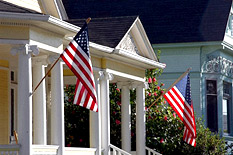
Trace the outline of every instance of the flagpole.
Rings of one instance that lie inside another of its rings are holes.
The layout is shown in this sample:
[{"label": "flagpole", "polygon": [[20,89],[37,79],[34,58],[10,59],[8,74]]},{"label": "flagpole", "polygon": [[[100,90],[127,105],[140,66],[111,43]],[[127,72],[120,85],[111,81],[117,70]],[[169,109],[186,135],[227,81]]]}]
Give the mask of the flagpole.
[{"label": "flagpole", "polygon": [[164,91],[152,104],[147,108],[150,109],[160,98],[160,97],[167,93],[167,90],[168,91],[176,84],[188,73],[190,72],[191,68],[189,68],[186,70],[187,71],[183,73],[168,89],[166,89],[166,91]]},{"label": "flagpole", "polygon": [[[43,81],[48,75],[50,72],[54,67],[59,60],[60,58],[60,56],[59,56],[52,66],[50,68],[45,75],[40,81],[34,89],[32,93],[31,92],[32,97],[33,95]],[[89,18],[86,19],[86,22],[88,25],[91,20],[90,16]]]}]

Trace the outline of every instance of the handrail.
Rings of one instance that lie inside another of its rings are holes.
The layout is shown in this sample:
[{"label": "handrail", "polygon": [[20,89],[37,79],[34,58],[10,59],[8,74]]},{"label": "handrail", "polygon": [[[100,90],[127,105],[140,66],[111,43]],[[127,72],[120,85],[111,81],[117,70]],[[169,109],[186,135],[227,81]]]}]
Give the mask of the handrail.
[{"label": "handrail", "polygon": [[154,150],[151,149],[147,147],[145,147],[146,149],[147,152],[148,150],[148,155],[151,155],[151,153],[154,155],[163,155],[159,153]]},{"label": "handrail", "polygon": [[113,149],[113,155],[116,155],[116,152],[118,152],[118,155],[131,155],[131,154],[115,146],[111,144],[108,146]]}]

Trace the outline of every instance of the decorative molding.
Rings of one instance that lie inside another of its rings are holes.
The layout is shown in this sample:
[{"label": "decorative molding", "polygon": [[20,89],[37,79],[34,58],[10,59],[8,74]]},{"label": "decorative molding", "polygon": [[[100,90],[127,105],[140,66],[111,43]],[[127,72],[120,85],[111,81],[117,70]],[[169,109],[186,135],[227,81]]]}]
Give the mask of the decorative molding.
[{"label": "decorative molding", "polygon": [[28,23],[16,22],[5,22],[1,21],[0,24],[0,25],[9,26],[28,26],[26,27],[32,26],[32,25]]},{"label": "decorative molding", "polygon": [[124,38],[123,42],[120,44],[120,48],[125,50],[130,51],[133,53],[134,53],[138,54],[139,52],[134,41],[133,37],[129,34],[125,37],[127,38]]},{"label": "decorative molding", "polygon": [[114,79],[114,78],[113,74],[105,71],[101,71],[99,72],[100,76],[100,79],[103,80],[110,80],[110,81]]},{"label": "decorative molding", "polygon": [[202,72],[211,73],[219,73],[233,78],[233,62],[221,56],[212,56],[212,55],[207,57],[207,61],[203,64],[202,68]]},{"label": "decorative molding", "polygon": [[12,55],[16,55],[18,53],[24,54],[28,54],[32,53],[34,55],[38,55],[39,53],[39,49],[38,51],[37,45],[32,45],[27,44],[20,46],[11,48],[10,54],[11,52]]}]

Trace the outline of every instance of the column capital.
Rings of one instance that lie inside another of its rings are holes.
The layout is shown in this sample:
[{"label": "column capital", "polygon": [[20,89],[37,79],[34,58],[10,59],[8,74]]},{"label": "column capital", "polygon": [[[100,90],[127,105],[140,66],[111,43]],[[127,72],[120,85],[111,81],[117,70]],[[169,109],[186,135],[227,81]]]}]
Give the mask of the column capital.
[{"label": "column capital", "polygon": [[105,71],[99,71],[100,76],[100,80],[106,79],[104,80],[110,80],[110,81],[114,79],[114,78],[113,74]]},{"label": "column capital", "polygon": [[126,87],[130,89],[132,88],[132,82],[117,82],[117,88],[121,89],[122,87]]},{"label": "column capital", "polygon": [[134,88],[141,87],[147,89],[149,88],[147,87],[149,87],[147,82],[132,82],[131,87]]},{"label": "column capital", "polygon": [[[47,60],[48,64],[52,64],[61,56],[59,55],[49,55],[48,57],[47,55]],[[62,59],[59,60],[62,61]]]},{"label": "column capital", "polygon": [[40,65],[47,65],[49,63],[48,60],[48,56],[46,55],[42,55],[44,56],[32,57],[33,66]]},{"label": "column capital", "polygon": [[104,77],[104,72],[102,71],[94,71],[93,74],[94,74],[94,78],[97,79],[103,79]]},{"label": "column capital", "polygon": [[26,54],[26,55],[32,53],[30,54],[37,55],[39,54],[39,51],[37,45],[32,45],[26,44],[24,45],[23,45],[11,48],[11,53],[12,55],[16,55],[17,53]]}]

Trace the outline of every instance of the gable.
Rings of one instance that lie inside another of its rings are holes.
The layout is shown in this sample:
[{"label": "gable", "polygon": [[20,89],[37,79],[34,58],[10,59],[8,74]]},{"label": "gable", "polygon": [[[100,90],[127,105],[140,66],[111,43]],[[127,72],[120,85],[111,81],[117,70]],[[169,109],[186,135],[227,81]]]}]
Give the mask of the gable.
[{"label": "gable", "polygon": [[227,25],[226,27],[225,34],[223,42],[232,49],[233,45],[233,4],[232,4],[228,19]]},{"label": "gable", "polygon": [[129,30],[122,39],[115,49],[121,49],[125,51],[130,52],[133,54],[148,58],[149,59],[151,59],[157,61],[157,59],[152,47],[151,46],[151,45],[144,29],[139,19],[137,18]]}]

